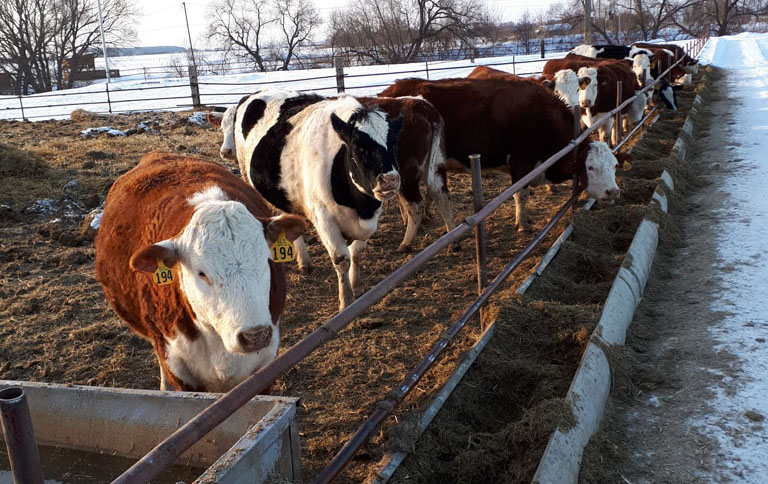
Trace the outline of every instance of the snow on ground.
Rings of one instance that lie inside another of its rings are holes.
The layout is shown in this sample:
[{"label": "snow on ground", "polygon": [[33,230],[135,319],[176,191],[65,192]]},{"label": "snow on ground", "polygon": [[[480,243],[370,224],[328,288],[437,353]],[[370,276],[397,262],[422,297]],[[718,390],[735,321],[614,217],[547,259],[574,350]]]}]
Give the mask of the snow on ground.
[{"label": "snow on ground", "polygon": [[[720,443],[725,462],[729,463],[725,473],[733,482],[761,484],[768,482],[768,422],[760,421],[760,416],[768,417],[768,312],[766,286],[768,282],[768,266],[766,262],[765,243],[768,238],[768,162],[765,155],[768,148],[768,34],[745,33],[735,36],[711,39],[700,55],[700,62],[727,69],[729,99],[734,105],[733,125],[727,126],[731,139],[728,148],[733,159],[723,162],[739,163],[740,168],[729,174],[722,188],[729,196],[729,202],[722,215],[723,224],[716,242],[722,270],[721,284],[724,289],[711,304],[712,311],[722,311],[727,314],[722,323],[710,329],[722,348],[740,358],[741,375],[737,384],[731,381],[713,389],[716,396],[711,405],[718,412],[692,424],[707,434],[715,436]],[[725,386],[738,388],[735,393],[724,391]],[[757,414],[745,413],[744,409],[752,409]]]},{"label": "snow on ground", "polygon": [[[95,112],[108,112],[107,94],[112,104],[112,112],[159,110],[183,110],[191,108],[191,93],[188,79],[144,79],[143,75],[139,74],[115,79],[109,84],[109,94],[104,81],[80,88],[23,97],[24,115],[33,120],[67,118],[73,110],[80,108]],[[565,53],[550,53],[542,60],[539,55],[498,57],[475,59],[474,63],[468,60],[374,66],[359,66],[345,69],[345,84],[347,92],[356,96],[375,95],[398,78],[419,77],[434,79],[453,77],[466,77],[477,65],[493,65],[497,68],[520,75],[539,73],[547,59],[564,57]],[[336,95],[335,70],[330,68],[296,71],[278,71],[263,73],[249,73],[199,77],[202,104],[215,105],[235,104],[243,95],[249,94],[271,84],[287,89],[317,91],[325,95]],[[0,119],[21,119],[22,115],[18,96],[0,96]]]}]

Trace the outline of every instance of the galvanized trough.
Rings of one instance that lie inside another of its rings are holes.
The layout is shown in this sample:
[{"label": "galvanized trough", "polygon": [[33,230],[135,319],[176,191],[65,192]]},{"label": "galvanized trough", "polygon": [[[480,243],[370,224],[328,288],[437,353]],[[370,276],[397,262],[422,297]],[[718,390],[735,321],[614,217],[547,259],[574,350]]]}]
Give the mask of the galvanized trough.
[{"label": "galvanized trough", "polygon": [[[220,397],[220,393],[172,392],[53,384],[0,380],[0,388],[21,386],[28,400],[36,440],[39,445],[138,459],[173,432]],[[200,468],[201,472],[195,483],[262,483],[270,477],[301,482],[299,434],[296,413],[297,398],[288,397],[256,396],[223,423],[178,458],[176,464]]]}]

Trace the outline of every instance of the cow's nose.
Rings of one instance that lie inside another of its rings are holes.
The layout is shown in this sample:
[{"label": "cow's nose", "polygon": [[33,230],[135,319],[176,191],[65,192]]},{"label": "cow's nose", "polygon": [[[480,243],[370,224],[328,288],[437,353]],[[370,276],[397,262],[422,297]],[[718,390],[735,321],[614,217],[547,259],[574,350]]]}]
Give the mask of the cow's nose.
[{"label": "cow's nose", "polygon": [[605,191],[606,199],[612,200],[616,200],[620,198],[620,190],[618,189],[609,189]]},{"label": "cow's nose", "polygon": [[221,148],[220,151],[220,156],[225,159],[229,159],[233,157],[233,150],[229,148]]},{"label": "cow's nose", "polygon": [[592,102],[589,100],[585,100],[581,101],[581,107],[586,108],[591,108],[592,106]]},{"label": "cow's nose", "polygon": [[265,347],[270,343],[272,335],[272,326],[260,326],[255,329],[239,332],[237,336],[237,341],[245,352],[251,352],[259,350]]},{"label": "cow's nose", "polygon": [[400,177],[398,173],[389,173],[387,174],[382,174],[377,177],[377,181],[380,187],[385,190],[390,190],[398,188],[400,184]]}]

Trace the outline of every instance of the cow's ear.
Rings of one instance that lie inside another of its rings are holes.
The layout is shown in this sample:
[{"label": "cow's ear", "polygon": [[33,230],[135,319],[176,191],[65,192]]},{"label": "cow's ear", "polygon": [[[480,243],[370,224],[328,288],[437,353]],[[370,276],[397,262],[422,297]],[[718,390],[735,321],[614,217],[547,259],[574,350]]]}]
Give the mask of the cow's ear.
[{"label": "cow's ear", "polygon": [[286,237],[289,241],[293,241],[305,233],[309,227],[309,223],[304,217],[288,214],[284,214],[279,216],[269,218],[259,219],[263,224],[266,237],[269,247],[275,242],[281,233],[285,232]]},{"label": "cow's ear", "polygon": [[341,139],[347,144],[351,144],[354,137],[354,128],[348,123],[339,118],[335,113],[331,113],[330,117],[332,126]]},{"label": "cow's ear", "polygon": [[555,82],[554,82],[550,80],[544,80],[542,83],[543,86],[551,90],[554,90],[555,88]]},{"label": "cow's ear", "polygon": [[150,273],[154,273],[157,269],[157,262],[160,258],[166,267],[172,267],[178,262],[178,252],[170,241],[166,240],[152,245],[146,246],[136,251],[131,257],[129,265],[132,270]]},{"label": "cow's ear", "polygon": [[218,128],[220,128],[222,122],[223,116],[223,114],[218,112],[212,112],[207,114],[206,118],[209,123]]},{"label": "cow's ear", "polygon": [[387,146],[388,150],[392,150],[397,145],[402,128],[404,123],[404,119],[402,115],[399,115],[398,117],[388,123],[389,127],[387,137]]}]

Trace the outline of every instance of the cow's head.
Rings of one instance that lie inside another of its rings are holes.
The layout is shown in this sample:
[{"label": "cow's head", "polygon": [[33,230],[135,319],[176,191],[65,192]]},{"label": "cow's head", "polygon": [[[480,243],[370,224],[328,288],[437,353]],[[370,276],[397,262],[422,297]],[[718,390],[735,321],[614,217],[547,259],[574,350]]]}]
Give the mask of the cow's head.
[{"label": "cow's head", "polygon": [[578,164],[581,182],[585,185],[585,190],[588,196],[604,202],[612,202],[619,198],[620,190],[616,182],[615,174],[618,166],[618,161],[606,143],[594,141],[585,148],[581,147],[579,157],[583,159],[583,164],[580,160]]},{"label": "cow's head", "polygon": [[637,81],[641,88],[645,87],[646,83],[650,82],[651,78],[650,70],[651,72],[650,60],[646,54],[641,53],[634,56],[632,69],[637,79]]},{"label": "cow's head", "polygon": [[590,108],[594,106],[597,95],[597,89],[598,85],[597,78],[597,69],[593,67],[581,67],[578,72],[578,77],[580,81],[579,103],[582,108]]},{"label": "cow's head", "polygon": [[270,247],[283,231],[287,239],[294,240],[308,230],[306,219],[293,215],[282,215],[277,217],[258,219],[251,214],[242,203],[230,200],[217,185],[191,196],[187,202],[194,207],[194,212],[186,226],[179,235],[141,248],[132,255],[129,266],[136,271],[155,273],[160,259],[168,268],[175,268],[174,274],[178,279],[178,286],[189,304],[195,323],[202,333],[216,334],[228,352],[245,354],[264,350],[276,354],[279,338],[278,319],[280,314],[270,314],[270,296],[272,272],[269,265]]},{"label": "cow's head", "polygon": [[661,100],[667,108],[674,110],[678,109],[676,98],[676,93],[675,91],[680,89],[684,86],[672,86],[667,80],[662,78],[655,81],[654,86],[654,95]]},{"label": "cow's head", "polygon": [[236,151],[234,125],[236,111],[238,106],[229,106],[223,113],[215,112],[209,113],[207,117],[208,121],[215,126],[219,127],[223,136],[222,144],[220,150],[220,156],[225,159],[237,159]]},{"label": "cow's head", "polygon": [[352,114],[348,121],[344,121],[332,112],[330,118],[332,127],[347,148],[347,169],[352,181],[359,190],[382,201],[394,198],[398,193],[400,186],[400,176],[398,172],[397,151],[399,136],[403,123],[402,115],[388,123],[383,112],[374,109],[360,108]]},{"label": "cow's head", "polygon": [[554,83],[553,87],[556,94],[572,108],[579,106],[580,90],[580,82],[590,82],[589,78],[580,79],[572,70],[568,69],[557,71],[554,77]]},{"label": "cow's head", "polygon": [[694,75],[698,73],[698,60],[693,58],[686,54],[685,53],[684,58],[681,64],[682,69],[688,74]]}]

